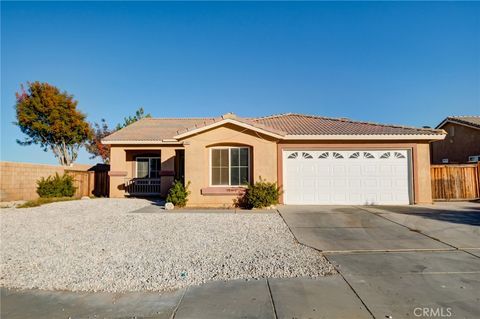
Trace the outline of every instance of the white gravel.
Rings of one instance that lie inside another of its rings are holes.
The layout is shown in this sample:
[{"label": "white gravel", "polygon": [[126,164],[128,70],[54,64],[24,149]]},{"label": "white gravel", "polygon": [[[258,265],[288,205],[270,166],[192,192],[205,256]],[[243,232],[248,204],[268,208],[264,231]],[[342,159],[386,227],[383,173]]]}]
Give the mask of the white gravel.
[{"label": "white gravel", "polygon": [[320,253],[297,243],[278,213],[170,213],[165,211],[157,213],[141,213],[132,211],[151,204],[147,201],[136,199],[96,199],[55,203],[34,208],[24,209],[9,208],[0,210],[1,236],[0,285],[8,287],[56,290],[121,292],[126,291],[165,291],[213,280],[243,279],[273,277],[316,277],[335,272],[333,268]]}]

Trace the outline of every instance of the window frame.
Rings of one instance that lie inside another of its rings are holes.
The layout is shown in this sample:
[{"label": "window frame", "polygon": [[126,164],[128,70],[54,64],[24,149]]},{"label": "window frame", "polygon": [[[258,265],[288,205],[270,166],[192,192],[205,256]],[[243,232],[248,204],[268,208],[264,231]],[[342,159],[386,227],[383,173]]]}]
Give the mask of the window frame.
[{"label": "window frame", "polygon": [[[231,167],[232,169],[231,162],[231,149],[247,149],[248,164],[247,169],[247,174],[248,178],[247,182],[250,183],[251,181],[251,154],[250,147],[246,146],[215,146],[209,148],[209,168],[208,166],[209,174],[209,187],[231,187],[244,188],[247,184],[233,185],[231,183]],[[229,184],[219,185],[213,185],[212,180],[212,154],[213,150],[220,150],[222,149],[228,149],[228,164]]]},{"label": "window frame", "polygon": [[[135,158],[135,178],[150,179],[155,179],[160,178],[161,166],[161,157],[159,156],[138,156],[136,157]],[[148,177],[138,177],[138,159],[148,159]],[[159,168],[158,166],[159,177],[150,177],[151,173],[151,160],[154,159],[158,159],[159,161]]]}]

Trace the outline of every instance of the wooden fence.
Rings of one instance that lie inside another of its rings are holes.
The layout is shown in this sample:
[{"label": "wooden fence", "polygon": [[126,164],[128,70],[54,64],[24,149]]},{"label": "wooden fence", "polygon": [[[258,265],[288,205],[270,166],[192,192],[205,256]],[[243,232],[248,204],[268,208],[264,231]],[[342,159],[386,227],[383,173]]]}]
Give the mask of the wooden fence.
[{"label": "wooden fence", "polygon": [[437,165],[431,165],[432,193],[433,200],[471,200],[480,198],[480,163],[475,164],[459,164]]}]

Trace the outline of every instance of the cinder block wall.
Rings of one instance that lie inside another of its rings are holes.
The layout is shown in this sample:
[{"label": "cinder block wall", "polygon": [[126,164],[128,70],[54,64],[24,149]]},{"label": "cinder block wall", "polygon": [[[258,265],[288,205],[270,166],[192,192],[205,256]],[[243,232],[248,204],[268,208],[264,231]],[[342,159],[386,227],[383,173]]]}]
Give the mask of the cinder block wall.
[{"label": "cinder block wall", "polygon": [[30,200],[38,198],[36,191],[37,183],[35,182],[42,177],[46,177],[57,173],[61,175],[65,172],[65,169],[87,171],[92,165],[77,164],[70,167],[64,167],[62,166],[30,163],[8,162],[0,162],[0,201]]}]

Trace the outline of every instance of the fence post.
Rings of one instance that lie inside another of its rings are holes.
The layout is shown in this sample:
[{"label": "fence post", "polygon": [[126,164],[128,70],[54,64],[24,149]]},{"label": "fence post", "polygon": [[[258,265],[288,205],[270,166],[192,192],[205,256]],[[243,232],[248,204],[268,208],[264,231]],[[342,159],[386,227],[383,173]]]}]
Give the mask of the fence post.
[{"label": "fence post", "polygon": [[93,191],[95,187],[95,172],[93,171],[88,171],[88,192],[87,196],[89,196],[89,197],[93,195]]},{"label": "fence post", "polygon": [[480,198],[480,161],[478,162],[477,163],[477,198]]}]

